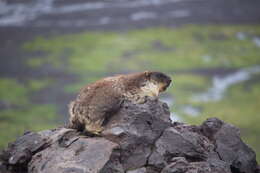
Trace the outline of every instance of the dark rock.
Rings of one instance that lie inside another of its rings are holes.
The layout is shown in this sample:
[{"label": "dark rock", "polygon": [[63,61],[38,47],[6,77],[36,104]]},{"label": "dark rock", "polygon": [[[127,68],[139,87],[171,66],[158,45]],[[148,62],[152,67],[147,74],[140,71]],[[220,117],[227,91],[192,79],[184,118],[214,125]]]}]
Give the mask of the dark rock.
[{"label": "dark rock", "polygon": [[114,143],[103,138],[84,138],[82,137],[65,147],[62,147],[57,143],[54,144],[42,151],[38,153],[34,156],[29,164],[29,168],[28,173],[49,173],[54,172],[69,173],[73,172],[78,173],[84,173],[99,172],[105,165],[110,159],[111,155],[113,151],[118,145]]},{"label": "dark rock", "polygon": [[161,137],[156,141],[155,145],[155,149],[151,156],[149,160],[149,164],[154,165],[158,167],[164,167],[166,163],[169,163],[172,158],[180,156],[186,158],[191,161],[201,161],[206,160],[209,156],[209,154],[214,152],[214,146],[206,137],[199,134],[199,127],[193,126],[188,126],[184,124],[179,124],[179,125],[172,127],[167,128],[163,133]]},{"label": "dark rock", "polygon": [[11,144],[6,152],[7,153],[11,155],[8,160],[8,163],[12,165],[21,164],[27,163],[31,158],[33,154],[34,153],[35,153],[43,147],[45,143],[44,140],[39,134],[31,132],[27,132],[24,136],[18,138],[16,142]]},{"label": "dark rock", "polygon": [[215,167],[215,165],[211,165],[211,163],[203,161],[199,162],[189,162],[183,157],[175,157],[170,164],[165,167],[161,172],[162,173],[207,173],[211,172],[218,173],[231,173],[230,168],[225,164],[218,164],[218,167]]},{"label": "dark rock", "polygon": [[255,172],[258,173],[260,173],[260,165],[258,165]]},{"label": "dark rock", "polygon": [[146,165],[147,160],[150,155],[155,142],[159,137],[165,129],[171,125],[169,116],[170,114],[168,106],[164,103],[159,102],[155,101],[149,101],[145,104],[136,105],[128,102],[124,103],[124,105],[120,111],[115,115],[113,117],[107,125],[107,130],[102,134],[111,140],[119,144],[121,148],[121,158],[123,166],[125,170],[131,170],[139,168]]},{"label": "dark rock", "polygon": [[223,124],[224,123],[220,120],[216,118],[211,118],[209,119],[208,119],[204,122],[203,123],[201,126],[201,130],[204,135],[210,139],[214,139],[214,136],[222,126]]},{"label": "dark rock", "polygon": [[171,161],[173,162],[172,163],[166,166],[162,171],[162,173],[169,173],[180,172],[184,173],[187,172],[189,164],[189,162],[187,162],[185,158],[181,157],[177,157]]},{"label": "dark rock", "polygon": [[137,169],[134,170],[128,171],[126,172],[128,173],[146,173],[147,171],[145,167]]},{"label": "dark rock", "polygon": [[18,138],[17,139],[14,143],[9,144],[8,148],[2,152],[1,156],[0,157],[2,161],[2,165],[3,165],[0,169],[4,169],[3,167],[4,166],[8,165],[12,165],[11,170],[17,172],[26,172],[27,170],[27,165],[28,163],[31,159],[33,155],[45,147],[45,140],[47,140],[40,135],[41,134],[31,132],[27,132],[22,136]]},{"label": "dark rock", "polygon": [[104,166],[101,170],[100,173],[123,173],[125,172],[123,167],[121,163],[121,157],[120,159],[121,152],[120,148],[113,149],[113,152],[112,152],[109,160]]},{"label": "dark rock", "polygon": [[211,137],[215,144],[216,149],[215,150],[218,154],[221,160],[225,161],[231,165],[231,170],[250,173],[254,173],[257,165],[255,152],[244,143],[241,139],[239,133],[239,129],[230,124],[225,123],[222,121],[215,118],[213,118],[206,120],[201,126],[205,134],[206,131],[210,131],[212,133]]},{"label": "dark rock", "polygon": [[0,173],[10,173],[7,169],[7,167],[4,163],[0,161]]},{"label": "dark rock", "polygon": [[219,159],[208,159],[207,162],[209,163],[211,171],[209,172],[218,173],[228,173],[232,172],[230,168],[230,164],[227,163]]},{"label": "dark rock", "polygon": [[170,113],[167,105],[157,101],[148,100],[145,104],[133,104],[126,101],[120,110],[111,119],[106,125],[106,130],[102,133],[102,137],[92,137],[84,135],[72,129],[60,128],[52,130],[47,130],[36,133],[29,132],[19,138],[0,154],[0,173],[244,173],[250,173],[257,172],[257,164],[255,158],[255,153],[240,139],[238,129],[216,118],[208,119],[200,126],[189,125],[182,123],[177,123],[171,124],[169,117]]}]

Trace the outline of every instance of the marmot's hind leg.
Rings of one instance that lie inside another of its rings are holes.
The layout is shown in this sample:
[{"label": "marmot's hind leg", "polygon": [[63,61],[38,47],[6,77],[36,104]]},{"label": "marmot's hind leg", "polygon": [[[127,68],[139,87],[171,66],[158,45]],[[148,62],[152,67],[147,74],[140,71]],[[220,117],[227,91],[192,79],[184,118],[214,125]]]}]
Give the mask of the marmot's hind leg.
[{"label": "marmot's hind leg", "polygon": [[99,105],[98,105],[94,108],[89,110],[89,117],[85,119],[85,130],[91,133],[98,135],[102,134],[101,133],[104,129],[106,125],[114,114],[118,111],[123,101],[121,99],[111,96],[109,101],[103,102],[101,102],[105,100],[100,101]]},{"label": "marmot's hind leg", "polygon": [[101,118],[100,120],[94,121],[96,122],[86,123],[85,126],[85,130],[87,134],[90,133],[97,135],[100,135],[101,133],[104,129],[104,127],[102,127],[103,121]]}]

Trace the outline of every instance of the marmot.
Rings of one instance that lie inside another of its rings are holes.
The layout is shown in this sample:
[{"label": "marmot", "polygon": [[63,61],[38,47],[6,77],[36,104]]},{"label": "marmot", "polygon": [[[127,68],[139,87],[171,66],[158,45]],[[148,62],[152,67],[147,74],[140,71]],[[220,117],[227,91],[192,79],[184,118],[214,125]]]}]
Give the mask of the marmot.
[{"label": "marmot", "polygon": [[125,100],[129,100],[135,103],[144,103],[147,97],[157,98],[160,92],[164,92],[169,85],[170,85],[171,81],[170,77],[160,72],[150,72],[146,71],[146,72],[123,75],[119,75],[102,79],[96,82],[90,84],[81,89],[75,101],[72,101],[69,106],[70,119],[68,128],[73,128],[79,130],[84,130],[87,132],[94,134],[99,134],[103,131],[103,127],[110,118],[120,107],[121,103]]}]

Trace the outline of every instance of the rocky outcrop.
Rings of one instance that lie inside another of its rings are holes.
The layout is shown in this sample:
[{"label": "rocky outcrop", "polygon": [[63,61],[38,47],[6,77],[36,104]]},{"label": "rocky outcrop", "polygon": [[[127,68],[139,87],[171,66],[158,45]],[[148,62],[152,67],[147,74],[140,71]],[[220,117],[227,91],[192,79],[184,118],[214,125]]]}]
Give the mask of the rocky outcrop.
[{"label": "rocky outcrop", "polygon": [[257,165],[254,152],[241,139],[237,128],[216,118],[211,118],[207,120],[200,126],[189,125],[182,123],[171,123],[169,117],[170,113],[167,105],[158,101],[153,101],[149,100],[144,104],[137,105],[127,102],[125,102],[119,112],[117,112],[107,124],[106,128],[101,137],[91,137],[83,134],[72,129],[60,128],[38,132],[39,133],[28,132],[9,145],[2,153],[0,159],[0,172],[7,173],[115,173],[253,173],[257,172]]}]

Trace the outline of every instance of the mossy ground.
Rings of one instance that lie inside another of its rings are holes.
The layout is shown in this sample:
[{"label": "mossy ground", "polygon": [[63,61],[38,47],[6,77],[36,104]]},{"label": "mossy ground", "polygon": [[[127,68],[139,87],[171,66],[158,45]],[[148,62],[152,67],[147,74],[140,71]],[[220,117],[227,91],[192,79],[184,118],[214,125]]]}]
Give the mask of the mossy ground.
[{"label": "mossy ground", "polygon": [[[176,28],[155,28],[136,30],[117,32],[85,32],[77,34],[65,35],[47,39],[39,37],[23,45],[24,50],[30,52],[44,52],[44,55],[29,58],[26,63],[28,67],[36,69],[45,65],[60,69],[72,74],[78,76],[79,81],[70,85],[63,86],[64,92],[70,92],[75,93],[81,87],[87,83],[91,82],[108,75],[124,72],[151,70],[158,70],[172,75],[173,79],[173,84],[168,90],[168,92],[174,100],[172,111],[177,113],[186,121],[193,124],[198,124],[206,118],[214,116],[236,125],[241,128],[242,136],[257,152],[260,158],[260,147],[256,144],[260,138],[259,118],[260,88],[259,73],[254,77],[251,82],[247,81],[233,86],[227,90],[223,99],[219,101],[203,103],[190,100],[192,95],[206,91],[212,84],[212,76],[206,74],[204,75],[194,74],[189,71],[196,69],[237,69],[256,65],[260,65],[260,47],[254,40],[260,36],[260,26],[230,26],[226,25],[210,26],[201,26],[187,25]],[[0,98],[2,100],[10,100],[15,102],[16,98],[20,97],[22,102],[29,104],[26,95],[31,91],[23,87],[15,89],[19,92],[6,95],[3,88],[0,89],[4,94]],[[27,112],[23,115],[28,114],[28,119],[21,121],[18,116],[24,116],[18,112],[9,114],[15,117],[16,124],[22,124],[26,121],[30,128],[34,129],[38,125],[33,123],[33,115],[39,115],[44,108],[31,114]],[[184,105],[191,105],[200,108],[200,116],[192,117],[185,114],[179,109]],[[6,128],[12,129],[11,121],[5,113],[1,111],[0,118],[5,117]],[[32,86],[40,87],[44,84],[33,82]],[[46,115],[52,115],[54,111],[47,106],[46,110],[51,111]]]},{"label": "mossy ground", "polygon": [[32,130],[36,131],[45,129],[50,128],[54,128],[57,123],[55,123],[57,116],[56,109],[54,105],[42,104],[34,104],[30,99],[30,94],[44,88],[49,84],[49,80],[28,80],[27,82],[23,83],[18,82],[16,79],[6,78],[0,78],[0,103],[4,108],[0,110],[0,148],[6,147],[7,142],[12,141],[18,136],[23,134],[25,131]]}]

